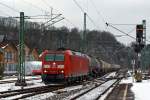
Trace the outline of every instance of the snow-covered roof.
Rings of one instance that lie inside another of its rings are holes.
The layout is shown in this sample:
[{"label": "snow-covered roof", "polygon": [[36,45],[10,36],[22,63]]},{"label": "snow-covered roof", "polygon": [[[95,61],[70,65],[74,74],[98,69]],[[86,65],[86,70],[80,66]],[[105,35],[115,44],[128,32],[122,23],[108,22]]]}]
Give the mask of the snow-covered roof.
[{"label": "snow-covered roof", "polygon": [[4,46],[0,48],[5,49],[8,45],[7,43],[5,46]]}]

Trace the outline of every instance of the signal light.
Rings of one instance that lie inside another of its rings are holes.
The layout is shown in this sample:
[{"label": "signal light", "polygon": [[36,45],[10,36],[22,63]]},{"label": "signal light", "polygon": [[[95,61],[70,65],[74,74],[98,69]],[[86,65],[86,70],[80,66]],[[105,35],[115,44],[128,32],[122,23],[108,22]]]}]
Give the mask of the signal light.
[{"label": "signal light", "polygon": [[136,37],[139,38],[143,38],[143,25],[137,25],[136,28]]}]

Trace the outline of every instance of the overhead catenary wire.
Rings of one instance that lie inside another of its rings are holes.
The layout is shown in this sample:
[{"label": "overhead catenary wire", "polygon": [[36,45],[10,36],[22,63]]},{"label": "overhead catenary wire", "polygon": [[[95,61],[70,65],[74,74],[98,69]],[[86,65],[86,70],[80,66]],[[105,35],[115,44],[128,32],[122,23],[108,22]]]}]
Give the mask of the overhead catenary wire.
[{"label": "overhead catenary wire", "polygon": [[[106,22],[105,21],[103,17],[102,16],[103,22],[107,23],[105,24],[108,26],[110,26],[120,32],[128,36],[133,39],[137,39],[136,38],[121,30],[117,28],[112,25],[109,25],[111,24]],[[83,13],[85,12],[81,6],[80,6],[76,0],[73,0],[75,3],[80,9]],[[88,14],[87,15],[92,23],[95,25],[94,21],[92,20]],[[137,25],[135,24],[117,24],[120,25]],[[99,10],[96,10],[99,15],[102,15],[97,11]],[[130,33],[134,31],[134,29],[130,31]],[[94,4],[94,3],[92,4],[96,7]]]},{"label": "overhead catenary wire", "polygon": [[81,6],[80,6],[76,0],[73,0],[75,3],[80,9],[84,14],[85,12]]},{"label": "overhead catenary wire", "polygon": [[[106,22],[106,25],[111,27],[122,33],[135,40],[136,40],[136,38],[121,30],[115,27],[109,23]],[[145,40],[148,42],[150,42],[149,40]]]},{"label": "overhead catenary wire", "polygon": [[[112,25],[110,26],[122,33],[134,39],[136,39],[136,38],[128,34],[131,33],[134,31],[135,31],[136,28],[134,28],[130,31],[127,33],[117,28],[112,26],[113,25],[120,26],[124,26],[128,25],[129,26],[134,26],[138,24],[120,24],[110,23],[108,23]],[[108,24],[105,20],[102,14],[100,13],[95,4],[93,1],[94,0],[89,0],[94,7],[98,15],[102,18],[103,22]],[[148,42],[150,42],[149,40],[145,40]],[[108,25],[107,24],[107,26],[108,26]]]},{"label": "overhead catenary wire", "polygon": [[[17,13],[20,13],[19,10],[15,9],[16,8],[10,7],[10,6],[5,4],[1,2],[0,1],[0,5],[4,6],[4,7],[8,8],[13,11]],[[2,17],[5,18],[13,19],[14,17],[13,18],[10,14],[6,14],[8,13],[2,11],[1,9],[0,12],[6,15],[7,16],[1,16],[2,19]]]},{"label": "overhead catenary wire", "polygon": [[22,0],[23,2],[30,5],[35,8],[39,9],[41,12],[45,13],[45,12],[49,13],[50,12],[46,10],[41,8],[38,6],[37,6],[30,2],[28,2],[24,0]]},{"label": "overhead catenary wire", "polygon": [[[58,11],[58,9],[55,9],[53,6],[49,5],[49,3],[45,0],[41,0],[46,6],[52,10]],[[55,15],[54,12],[53,15]]]},{"label": "overhead catenary wire", "polygon": [[[41,11],[44,13],[45,12],[49,13],[47,10],[43,9],[38,6],[37,6],[31,3],[24,0],[22,0],[23,2],[26,3],[32,6],[32,7],[39,9]],[[41,17],[42,16],[44,17],[44,16],[51,16],[51,15],[35,15],[35,16],[25,16],[26,17],[26,19],[45,19],[45,18],[33,18],[33,17]],[[4,6],[18,13],[20,13],[20,11],[1,2],[0,2],[0,5]],[[20,18],[20,17],[13,17],[5,13],[5,15],[7,15],[8,17],[7,18]],[[52,8],[53,7],[48,5],[47,3],[45,2],[46,5],[49,6],[49,8]],[[68,21],[69,23],[72,23],[73,26],[75,26],[75,25],[73,25],[73,23],[71,21]],[[58,14],[52,14],[57,16]],[[64,19],[65,18],[66,19],[66,17],[64,17],[62,19]],[[6,17],[5,17],[6,18]],[[47,18],[48,19],[48,18]],[[46,22],[45,23],[46,23]]]},{"label": "overhead catenary wire", "polygon": [[[52,18],[51,14],[49,11],[41,8],[40,7],[33,4],[24,0],[22,1],[30,5],[35,8],[39,9],[41,12],[46,13],[48,13],[44,16],[48,16],[48,14],[51,18],[32,18],[32,17],[36,17],[38,16],[33,16],[29,18],[30,19],[51,19],[47,21],[42,24],[44,25],[48,23],[51,21],[52,21],[59,16],[63,14],[54,14],[52,15],[56,15],[56,16]],[[48,4],[45,5],[51,8],[53,7],[49,6],[48,5]],[[49,27],[51,25],[50,23]],[[60,21],[55,21],[58,22]],[[52,23],[54,23],[53,21]],[[49,14],[50,14],[51,15],[49,15]]]},{"label": "overhead catenary wire", "polygon": [[64,18],[65,20],[73,26],[76,27],[78,27],[68,19],[65,17]]},{"label": "overhead catenary wire", "polygon": [[[50,15],[36,15],[34,16],[24,16],[25,19],[46,19],[41,17],[48,16]],[[4,18],[21,18],[19,16],[17,17],[18,16],[13,16],[7,15],[9,16]],[[47,19],[49,19],[48,17]]]},{"label": "overhead catenary wire", "polygon": [[[10,9],[15,12],[20,13],[20,11],[12,7],[8,6],[8,5],[1,2],[0,1],[0,5],[4,6]],[[34,17],[38,17],[41,16],[39,17],[44,16],[42,17],[46,16],[50,16],[48,15],[36,15],[34,16],[25,16],[26,19],[45,19],[43,18],[32,18]],[[44,12],[46,10],[41,9],[41,8],[30,3],[23,0],[24,2],[29,4],[39,9]],[[9,16],[4,18],[21,18],[19,17],[13,17],[7,14]],[[6,13],[5,14],[6,16]]]},{"label": "overhead catenary wire", "polygon": [[60,21],[64,19],[65,18],[62,18],[58,20],[44,27],[46,28]]},{"label": "overhead catenary wire", "polygon": [[118,37],[126,36],[128,35],[115,35],[113,36]]},{"label": "overhead catenary wire", "polygon": [[127,32],[129,34],[135,31],[136,29],[136,27],[134,27],[134,28]]},{"label": "overhead catenary wire", "polygon": [[93,24],[95,27],[99,29],[99,28],[93,20],[88,14],[85,10],[84,12],[84,10],[79,4],[76,0],[73,0],[74,2],[82,12],[82,13],[86,13],[86,14],[88,18]]},{"label": "overhead catenary wire", "polygon": [[[48,14],[46,15],[35,15],[29,16],[25,16],[25,20],[26,19],[46,19],[41,17],[47,16],[46,17],[52,16]],[[40,8],[40,7],[33,4],[24,0],[23,1],[23,2],[28,4],[33,7],[38,9],[43,12],[49,12],[47,10]],[[14,11],[15,12],[20,13],[20,11],[3,3],[1,2],[0,1],[0,5],[4,6]],[[64,17],[60,20],[64,19],[69,23],[75,27],[78,27],[76,25],[71,22],[68,18]],[[17,17],[11,16],[10,15],[5,13],[5,15],[6,15],[8,16],[4,18],[21,18],[19,17],[15,16]],[[45,2],[46,5],[50,8],[51,8],[53,7],[49,5]],[[53,14],[57,16],[58,15],[60,14]],[[48,17],[47,19],[49,19]],[[47,23],[46,21],[45,23]],[[1,12],[2,12],[2,11],[1,10]],[[39,17],[40,17],[41,18],[39,18]],[[52,19],[53,19],[53,18],[52,17]],[[58,22],[58,21],[57,20],[57,22]]]},{"label": "overhead catenary wire", "polygon": [[[23,0],[25,3],[28,3],[30,5],[40,10],[44,13],[44,12],[47,12],[50,13],[50,12],[39,7],[39,6],[37,6],[29,2],[28,2],[27,1]],[[54,9],[52,6],[50,6],[45,0],[41,0],[45,5],[48,6],[49,8]],[[30,19],[42,19],[42,18],[30,18]],[[43,23],[45,23],[52,21],[51,19]],[[60,14],[53,14],[53,15],[56,15],[56,16]],[[66,19],[66,17],[63,17],[62,19]],[[45,15],[45,16],[48,16],[48,15]],[[50,14],[49,16],[51,16]],[[31,17],[33,17],[32,15]],[[57,22],[59,22],[57,21]],[[56,10],[56,9],[55,9]],[[61,15],[62,15],[62,14]],[[44,18],[43,18],[44,19]],[[53,18],[52,18],[53,19]],[[69,22],[69,21],[68,21]],[[71,22],[72,23],[72,22]],[[50,25],[49,26],[50,26]]]},{"label": "overhead catenary wire", "polygon": [[45,15],[33,15],[28,17],[46,17],[44,16],[48,17],[52,15],[47,15],[49,14]]},{"label": "overhead catenary wire", "polygon": [[94,7],[97,13],[104,23],[106,23],[106,22],[102,14],[98,9],[95,4],[93,0],[89,0]]},{"label": "overhead catenary wire", "polygon": [[128,36],[133,39],[137,39],[136,38],[123,31],[117,28],[110,24],[106,22],[106,25],[111,27],[124,34]]},{"label": "overhead catenary wire", "polygon": [[48,4],[45,0],[41,0],[43,3],[51,9],[53,9],[53,7]]},{"label": "overhead catenary wire", "polygon": [[[20,13],[20,11],[16,9],[5,4],[1,2],[0,1],[0,5],[4,6],[14,11],[15,12]],[[36,15],[32,16],[24,16],[29,18],[26,19],[35,19],[30,17],[40,17],[44,16],[42,17],[47,16],[51,16],[49,15]],[[25,2],[41,10],[42,11],[47,11],[42,9],[41,8],[30,3],[23,0]],[[19,17],[13,17],[8,14],[7,14],[3,12],[3,13],[9,17],[6,18],[21,18]],[[34,18],[37,19],[43,19],[41,18]],[[2,11],[1,10],[1,12],[2,12]]]},{"label": "overhead catenary wire", "polygon": [[9,17],[11,16],[5,12],[4,13],[1,9],[0,12],[4,14],[5,15],[6,15],[6,16],[1,16],[0,17],[5,17],[5,19],[7,15],[8,18]]},{"label": "overhead catenary wire", "polygon": [[91,17],[87,14],[87,16],[89,19],[93,24],[93,25],[99,29],[101,27],[98,27]]},{"label": "overhead catenary wire", "polygon": [[[68,18],[65,17],[65,16],[63,16],[63,19],[66,20],[68,23],[71,24],[72,26],[77,27],[77,25],[74,24],[73,22],[70,21]],[[51,9],[53,9],[57,11],[57,9],[54,9],[51,5],[49,5],[49,3],[46,2],[46,0],[41,0],[47,6]],[[52,15],[56,15],[56,14],[53,13],[51,12]],[[58,14],[57,15],[58,15]]]},{"label": "overhead catenary wire", "polygon": [[49,20],[44,23],[43,24],[43,25],[46,24],[55,19],[62,15],[63,14],[58,14],[58,15]]},{"label": "overhead catenary wire", "polygon": [[[123,26],[127,25],[130,26],[134,26],[138,24],[122,24],[108,23],[106,22],[102,14],[99,12],[95,4],[92,0],[89,0],[91,3],[95,8],[98,15],[101,16],[102,19],[104,23],[106,23],[106,26],[110,26],[113,28],[126,35],[133,39],[137,39],[136,38],[128,34],[131,33],[136,30],[135,29],[135,28],[130,31],[127,33],[113,26],[114,25],[119,26],[117,25]],[[149,40],[145,40],[148,42],[150,42]],[[110,24],[111,24],[112,25],[110,25]]]},{"label": "overhead catenary wire", "polygon": [[[131,33],[129,32],[127,33],[117,28],[113,26],[112,25],[138,25],[136,24],[118,24],[110,23],[109,22],[109,26],[111,24],[111,27],[112,27],[117,30],[126,35],[134,39],[136,38],[128,34],[129,33]],[[15,12],[20,13],[20,11],[19,10],[12,7],[8,5],[1,2],[0,1],[0,5],[4,6],[10,9]],[[46,19],[44,18],[32,18],[34,17],[38,17],[47,16],[47,17],[51,15],[36,15],[34,16],[28,16],[30,20],[31,19]],[[91,0],[90,0],[94,7],[95,7],[96,11],[99,15],[100,16],[102,17],[103,22],[105,22],[105,20],[102,15],[98,10],[93,1]],[[27,2],[24,0],[22,0],[29,4],[39,9],[43,12],[48,12],[48,11],[43,9],[39,7],[34,5],[34,4]],[[76,0],[73,0],[83,13],[85,12],[83,8],[80,6]],[[88,14],[87,12],[87,16],[89,19],[94,25],[95,26],[98,28],[94,21],[93,20]],[[65,18],[65,20],[74,26],[77,26],[74,24],[70,21],[69,22],[67,18]],[[5,13],[6,16],[7,14],[8,18],[20,18],[18,17],[12,17],[8,14]],[[45,4],[51,8],[51,6],[49,6],[45,1]],[[150,42],[149,40],[145,40],[148,42]],[[134,30],[134,29],[130,31],[133,32]]]},{"label": "overhead catenary wire", "polygon": [[[50,14],[51,14],[50,19],[52,19],[52,18],[54,14],[53,14],[53,7],[49,5],[45,0],[41,0],[41,2],[43,2],[45,5],[48,6],[49,9],[50,9]],[[47,14],[45,13],[45,14]],[[45,18],[46,19],[46,18]],[[47,21],[47,20],[46,21]]]},{"label": "overhead catenary wire", "polygon": [[132,25],[130,26],[134,26],[138,24],[122,24],[112,23],[108,23],[112,25],[117,25],[117,26],[121,25],[122,26],[127,26],[125,25],[129,26]]},{"label": "overhead catenary wire", "polygon": [[16,9],[5,4],[1,2],[0,1],[0,5],[4,6],[10,9],[15,12],[20,13],[20,11]]},{"label": "overhead catenary wire", "polygon": [[[112,24],[112,23],[106,23],[110,25],[111,24],[111,27],[112,27],[112,25],[132,25],[133,26],[134,25],[134,26],[138,24]],[[136,28],[134,28],[130,31],[128,33],[126,33],[127,36],[131,36],[131,35],[129,35],[129,33],[132,33],[133,31],[135,31]],[[150,41],[149,40],[145,40],[150,43]],[[113,28],[116,28],[116,27],[113,27]],[[121,33],[121,30],[120,30]],[[107,25],[108,26],[108,25]],[[119,30],[118,31],[119,31]],[[123,31],[122,31],[123,32]],[[125,33],[125,32],[124,32]],[[127,34],[128,34],[128,35]],[[132,37],[131,37],[132,38]],[[136,38],[135,38],[136,39]]]}]

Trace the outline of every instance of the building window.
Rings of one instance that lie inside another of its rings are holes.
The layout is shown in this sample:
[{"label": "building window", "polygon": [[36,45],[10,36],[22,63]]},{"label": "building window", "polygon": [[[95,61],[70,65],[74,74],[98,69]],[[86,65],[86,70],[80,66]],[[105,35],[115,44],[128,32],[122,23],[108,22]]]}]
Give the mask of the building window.
[{"label": "building window", "polygon": [[8,64],[8,71],[16,71],[16,65],[14,64]]},{"label": "building window", "polygon": [[5,52],[5,59],[8,63],[8,61],[12,61],[13,57],[13,56],[12,52]]},{"label": "building window", "polygon": [[9,75],[14,74],[16,74],[17,70],[17,64],[7,64],[9,63],[5,64],[5,69],[4,73]]}]

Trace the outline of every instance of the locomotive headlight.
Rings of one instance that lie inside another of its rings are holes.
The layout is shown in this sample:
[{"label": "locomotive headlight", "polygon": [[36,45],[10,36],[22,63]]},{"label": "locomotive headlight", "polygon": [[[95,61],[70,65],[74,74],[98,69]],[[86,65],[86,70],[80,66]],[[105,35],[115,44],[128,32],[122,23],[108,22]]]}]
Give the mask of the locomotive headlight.
[{"label": "locomotive headlight", "polygon": [[64,68],[64,65],[58,65],[58,68]]},{"label": "locomotive headlight", "polygon": [[64,73],[63,69],[61,72],[62,73]]},{"label": "locomotive headlight", "polygon": [[44,68],[50,68],[50,65],[44,65]]},{"label": "locomotive headlight", "polygon": [[45,73],[48,71],[44,70]]}]

